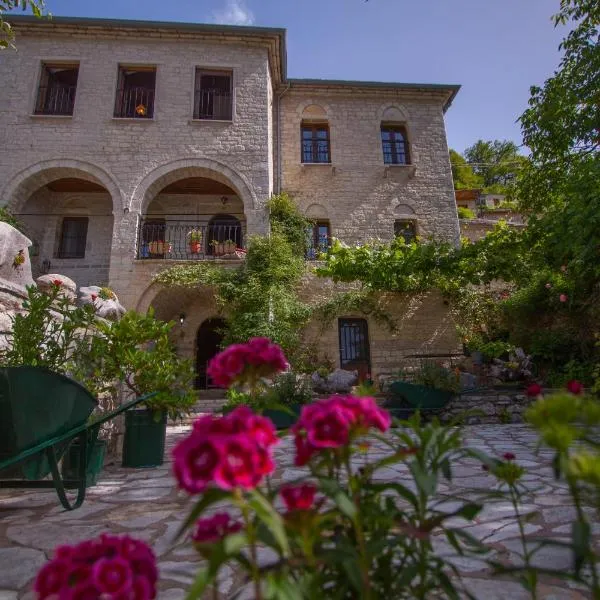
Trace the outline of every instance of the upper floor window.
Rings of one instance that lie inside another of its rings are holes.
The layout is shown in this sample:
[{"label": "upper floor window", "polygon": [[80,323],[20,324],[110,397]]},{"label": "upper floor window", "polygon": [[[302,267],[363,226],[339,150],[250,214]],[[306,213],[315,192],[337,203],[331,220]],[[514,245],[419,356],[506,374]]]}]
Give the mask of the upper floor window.
[{"label": "upper floor window", "polygon": [[312,224],[307,230],[307,259],[314,260],[318,258],[319,254],[327,252],[327,251],[331,244],[330,221],[320,220]]},{"label": "upper floor window", "polygon": [[62,227],[58,250],[57,254],[58,258],[84,258],[86,243],[89,217],[65,217],[62,222]]},{"label": "upper floor window", "polygon": [[404,127],[396,125],[382,124],[381,129],[381,134],[384,162],[386,164],[410,164],[409,150],[406,132]]},{"label": "upper floor window", "polygon": [[301,142],[302,146],[301,151],[301,163],[331,163],[330,144],[330,135],[328,123],[312,123],[303,121],[301,127]]},{"label": "upper floor window", "polygon": [[73,115],[78,76],[79,64],[62,64],[42,63],[42,67],[35,110],[35,114],[56,115]]},{"label": "upper floor window", "polygon": [[156,79],[156,68],[151,66],[149,67],[137,67],[119,66],[116,100],[115,107],[114,116],[118,118],[153,118],[154,110],[155,89]]},{"label": "upper floor window", "polygon": [[218,120],[232,120],[233,107],[232,82],[232,71],[214,71],[197,68],[195,75],[194,108],[193,119]]},{"label": "upper floor window", "polygon": [[394,221],[394,235],[396,238],[403,237],[406,244],[409,244],[416,240],[416,225],[415,221],[411,220],[403,219],[399,219]]}]

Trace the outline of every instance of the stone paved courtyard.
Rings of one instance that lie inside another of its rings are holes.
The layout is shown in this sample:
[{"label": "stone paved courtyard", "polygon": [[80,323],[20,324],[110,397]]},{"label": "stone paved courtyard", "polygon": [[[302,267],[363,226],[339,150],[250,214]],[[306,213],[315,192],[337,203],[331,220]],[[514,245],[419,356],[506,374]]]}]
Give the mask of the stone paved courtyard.
[{"label": "stone paved courtyard", "polygon": [[[54,492],[6,490],[0,492],[0,600],[32,599],[31,581],[56,544],[77,542],[104,532],[127,533],[150,542],[159,558],[160,584],[159,599],[177,600],[185,596],[185,591],[198,567],[198,558],[188,542],[182,541],[172,547],[172,537],[189,509],[188,497],[175,488],[168,463],[159,468],[134,470],[112,466],[106,467],[97,486],[89,489],[84,506],[72,512],[63,511]],[[535,492],[529,501],[520,508],[525,513],[537,513],[526,526],[529,534],[568,539],[573,512],[565,485],[553,481],[549,451],[534,452],[535,436],[527,427],[515,425],[479,425],[465,428],[464,436],[466,444],[499,456],[508,451],[517,454],[517,462],[529,469],[525,479]],[[464,523],[465,529],[492,546],[496,559],[516,561],[514,551],[520,548],[516,525],[510,522],[513,507],[507,502],[497,502],[484,510],[473,523]],[[480,600],[519,600],[531,597],[514,582],[491,580],[484,564],[475,560],[457,558],[454,562],[467,578],[470,590]],[[472,461],[465,460],[456,468],[452,491],[494,488],[495,480]],[[583,593],[558,581],[544,581],[539,590],[539,598],[557,600],[587,598]],[[276,479],[295,479],[300,471],[292,466],[293,455],[291,441],[287,439],[276,449],[278,469]],[[540,552],[537,561],[541,566],[569,569],[570,559],[568,553],[549,549]],[[219,582],[223,599],[241,584],[232,571],[224,571]],[[190,429],[186,426],[175,426],[168,429],[168,455],[173,444]],[[405,479],[403,465],[378,472],[382,479]],[[440,493],[449,492],[449,487],[442,483]],[[440,543],[440,554],[449,549]]]}]

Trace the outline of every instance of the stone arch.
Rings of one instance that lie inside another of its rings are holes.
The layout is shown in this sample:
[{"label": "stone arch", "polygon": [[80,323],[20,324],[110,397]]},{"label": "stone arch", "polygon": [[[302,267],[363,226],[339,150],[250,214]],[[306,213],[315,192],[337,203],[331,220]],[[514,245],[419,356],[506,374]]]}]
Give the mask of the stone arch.
[{"label": "stone arch", "polygon": [[16,174],[3,189],[0,198],[0,206],[7,206],[14,212],[18,212],[33,193],[45,185],[58,179],[67,178],[78,178],[101,185],[107,190],[111,197],[113,215],[123,214],[124,205],[121,191],[112,177],[100,167],[88,162],[75,159],[57,159],[55,160],[42,161],[30,166]]},{"label": "stone arch", "polygon": [[406,124],[411,120],[407,110],[404,106],[397,104],[392,105],[388,105],[380,107],[379,116],[379,122],[396,122]]},{"label": "stone arch", "polygon": [[393,208],[394,217],[399,218],[405,217],[410,218],[416,218],[416,214],[414,209],[410,206],[406,204],[398,204]]},{"label": "stone arch", "polygon": [[310,219],[329,219],[329,215],[326,207],[318,203],[313,203],[307,207],[305,212],[305,216]]},{"label": "stone arch", "polygon": [[301,118],[308,119],[320,119],[325,120],[330,118],[331,114],[331,109],[329,105],[313,99],[308,99],[299,103],[297,107],[297,113]]},{"label": "stone arch", "polygon": [[255,209],[258,203],[255,191],[244,176],[223,163],[209,158],[192,158],[175,160],[156,168],[145,176],[137,186],[132,196],[129,208],[131,212],[141,214],[145,211],[148,205],[157,194],[168,185],[182,179],[193,177],[206,177],[227,185],[236,191],[243,203],[245,211]]}]

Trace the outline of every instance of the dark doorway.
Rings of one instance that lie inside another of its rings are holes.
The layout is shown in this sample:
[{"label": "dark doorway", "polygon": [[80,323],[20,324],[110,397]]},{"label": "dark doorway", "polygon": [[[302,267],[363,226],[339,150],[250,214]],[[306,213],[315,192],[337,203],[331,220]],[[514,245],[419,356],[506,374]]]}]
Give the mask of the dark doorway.
[{"label": "dark doorway", "polygon": [[352,371],[358,371],[360,381],[367,379],[371,372],[368,330],[368,325],[365,319],[354,318],[352,319],[339,319],[339,333],[340,363],[342,369]]},{"label": "dark doorway", "polygon": [[209,361],[220,351],[220,346],[223,337],[222,330],[225,326],[225,321],[220,318],[212,318],[204,321],[198,329],[196,347],[196,369],[197,373],[196,386],[197,389],[206,389],[214,387],[207,374],[207,369]]}]

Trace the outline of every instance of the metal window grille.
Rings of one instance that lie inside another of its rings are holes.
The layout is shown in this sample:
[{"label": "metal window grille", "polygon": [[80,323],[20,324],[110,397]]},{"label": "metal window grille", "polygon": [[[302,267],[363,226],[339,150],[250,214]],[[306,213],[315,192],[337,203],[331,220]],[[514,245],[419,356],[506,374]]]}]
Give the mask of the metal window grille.
[{"label": "metal window grille", "polygon": [[88,217],[65,217],[63,220],[60,241],[57,256],[59,258],[84,258],[88,226],[89,221]]},{"label": "metal window grille", "polygon": [[73,114],[74,108],[78,75],[78,66],[54,65],[43,64],[41,77],[36,100],[35,114],[56,115],[64,116]]},{"label": "metal window grille", "polygon": [[416,238],[416,225],[414,221],[408,220],[396,220],[394,223],[394,233],[395,237],[403,237],[405,242],[408,244],[413,242]]},{"label": "metal window grille", "polygon": [[370,372],[370,354],[368,332],[368,325],[366,319],[339,319],[339,336],[340,362],[342,369],[347,369],[358,370],[362,379],[365,375]]},{"label": "metal window grille", "polygon": [[306,258],[309,260],[314,260],[318,259],[319,255],[327,252],[331,244],[330,226],[328,221],[319,221],[311,225],[307,230],[307,245]]},{"label": "metal window grille", "polygon": [[381,134],[384,162],[386,164],[410,164],[409,148],[404,128],[384,126],[381,129]]},{"label": "metal window grille", "polygon": [[204,71],[197,69],[195,81],[194,104],[193,118],[205,120],[232,120],[232,74],[227,72],[216,72]]},{"label": "metal window grille", "polygon": [[154,69],[138,70],[128,69],[124,67],[120,67],[119,72],[119,81],[117,89],[114,114],[115,118],[133,118],[148,119],[153,118],[154,112],[156,71]]},{"label": "metal window grille", "polygon": [[301,163],[331,163],[330,150],[330,141],[329,128],[327,124],[309,124],[303,123],[301,129]]}]

